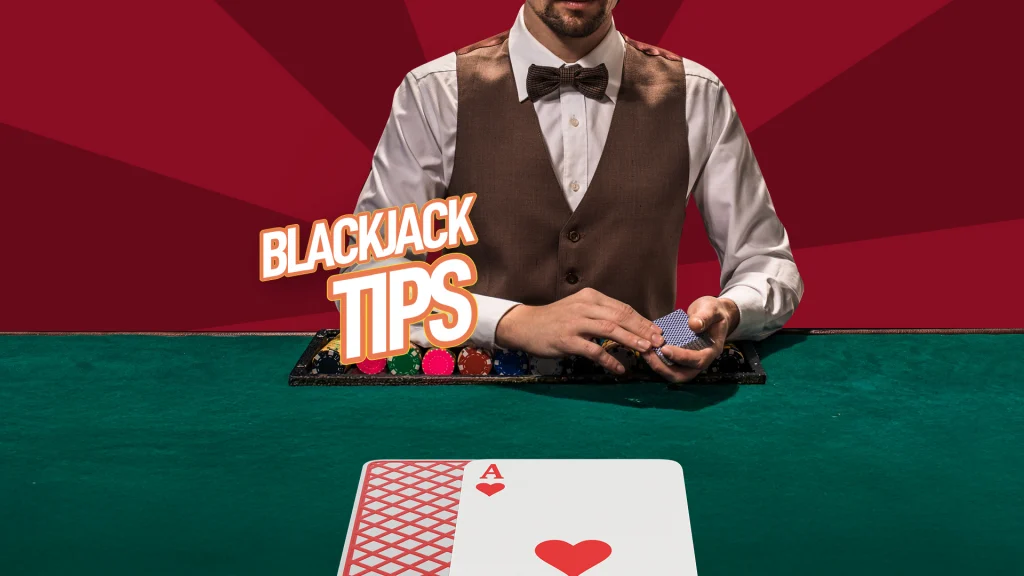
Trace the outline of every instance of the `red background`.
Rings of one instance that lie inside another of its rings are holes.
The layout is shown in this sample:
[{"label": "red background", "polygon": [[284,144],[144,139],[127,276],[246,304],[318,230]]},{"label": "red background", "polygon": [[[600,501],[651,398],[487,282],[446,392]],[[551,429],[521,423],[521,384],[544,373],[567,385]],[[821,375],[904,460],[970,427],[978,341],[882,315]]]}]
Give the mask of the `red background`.
[{"label": "red background", "polygon": [[[0,8],[0,184],[5,253],[0,330],[311,330],[335,325],[338,317],[325,297],[325,274],[262,283],[258,282],[258,232],[265,228],[335,217],[352,210],[399,81],[414,66],[509,27],[522,0],[376,0],[369,2],[318,0],[179,0],[171,3],[108,0],[93,2],[4,2]],[[1011,179],[1021,151],[1020,3],[997,0],[624,0],[615,15],[622,32],[697,60],[720,75],[734,98],[791,241],[808,291],[791,327],[1018,327],[1024,325],[1020,250],[1024,242],[1024,202],[1019,177]],[[718,266],[692,205],[680,258],[680,300],[718,291]],[[353,90],[353,75],[369,80]]]}]

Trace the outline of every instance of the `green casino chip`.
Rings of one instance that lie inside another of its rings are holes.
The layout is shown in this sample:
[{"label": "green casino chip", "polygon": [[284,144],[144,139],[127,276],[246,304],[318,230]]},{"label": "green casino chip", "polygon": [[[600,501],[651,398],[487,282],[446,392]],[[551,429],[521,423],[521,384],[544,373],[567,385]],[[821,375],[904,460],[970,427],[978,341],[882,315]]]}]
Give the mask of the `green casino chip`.
[{"label": "green casino chip", "polygon": [[392,357],[387,360],[387,370],[393,375],[415,375],[421,373],[422,363],[422,353],[417,347],[413,346],[405,353],[401,355]]}]

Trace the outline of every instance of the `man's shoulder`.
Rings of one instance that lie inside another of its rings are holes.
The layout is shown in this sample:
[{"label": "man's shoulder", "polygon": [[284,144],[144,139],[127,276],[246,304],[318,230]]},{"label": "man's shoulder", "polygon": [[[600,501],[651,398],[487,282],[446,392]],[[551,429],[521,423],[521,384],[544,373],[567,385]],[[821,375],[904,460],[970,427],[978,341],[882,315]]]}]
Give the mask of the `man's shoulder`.
[{"label": "man's shoulder", "polygon": [[456,52],[451,52],[426,63],[412,70],[408,75],[412,79],[418,82],[429,78],[436,75],[454,74],[456,70]]},{"label": "man's shoulder", "polygon": [[677,62],[682,64],[684,58],[668,50],[637,40],[626,35],[622,34],[623,39],[628,46],[649,57],[659,59],[670,62]]},{"label": "man's shoulder", "polygon": [[462,48],[456,51],[457,56],[464,56],[483,49],[499,47],[509,38],[510,31],[505,31]]},{"label": "man's shoulder", "polygon": [[721,85],[721,81],[718,76],[706,67],[694,61],[684,58],[682,60],[686,75],[688,80],[697,79],[706,81],[708,84],[716,87]]},{"label": "man's shoulder", "polygon": [[683,57],[666,49],[634,39],[622,33],[625,43],[641,54],[655,61],[671,66],[677,66],[682,68],[688,78],[700,79],[716,86],[721,83],[718,77],[710,70],[704,66],[692,60]]},{"label": "man's shoulder", "polygon": [[508,38],[509,32],[505,31],[455,51],[446,54],[414,69],[407,75],[416,82],[427,80],[438,75],[442,76],[455,74],[458,57],[478,52],[483,49],[500,47]]}]

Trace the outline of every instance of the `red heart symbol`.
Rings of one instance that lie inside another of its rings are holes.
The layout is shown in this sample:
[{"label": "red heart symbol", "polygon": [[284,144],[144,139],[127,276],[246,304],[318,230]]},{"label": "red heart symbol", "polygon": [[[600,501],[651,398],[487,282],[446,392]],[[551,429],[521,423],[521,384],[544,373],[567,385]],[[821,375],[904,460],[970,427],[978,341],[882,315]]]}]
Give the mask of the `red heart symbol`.
[{"label": "red heart symbol", "polygon": [[602,562],[610,556],[612,552],[611,546],[600,540],[588,540],[572,545],[564,541],[556,540],[551,540],[540,543],[534,551],[539,558],[568,576],[578,576]]},{"label": "red heart symbol", "polygon": [[505,485],[501,483],[480,483],[475,487],[480,491],[489,497],[501,491],[505,488]]}]

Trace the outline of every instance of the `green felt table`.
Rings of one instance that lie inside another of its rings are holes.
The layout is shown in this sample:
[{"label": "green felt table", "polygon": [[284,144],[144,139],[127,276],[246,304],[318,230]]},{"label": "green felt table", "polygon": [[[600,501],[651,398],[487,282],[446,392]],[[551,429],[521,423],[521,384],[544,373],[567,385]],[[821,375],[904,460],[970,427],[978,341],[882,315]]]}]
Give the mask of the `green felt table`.
[{"label": "green felt table", "polygon": [[0,572],[7,574],[335,574],[363,462],[381,458],[657,458],[677,460],[684,466],[698,568],[702,576],[754,574],[1023,574],[1024,566],[1024,335],[778,335],[759,345],[769,380],[765,386],[722,386],[671,391],[658,384],[518,387],[470,386],[332,388],[286,386],[288,372],[309,340],[301,336],[0,336]]}]

